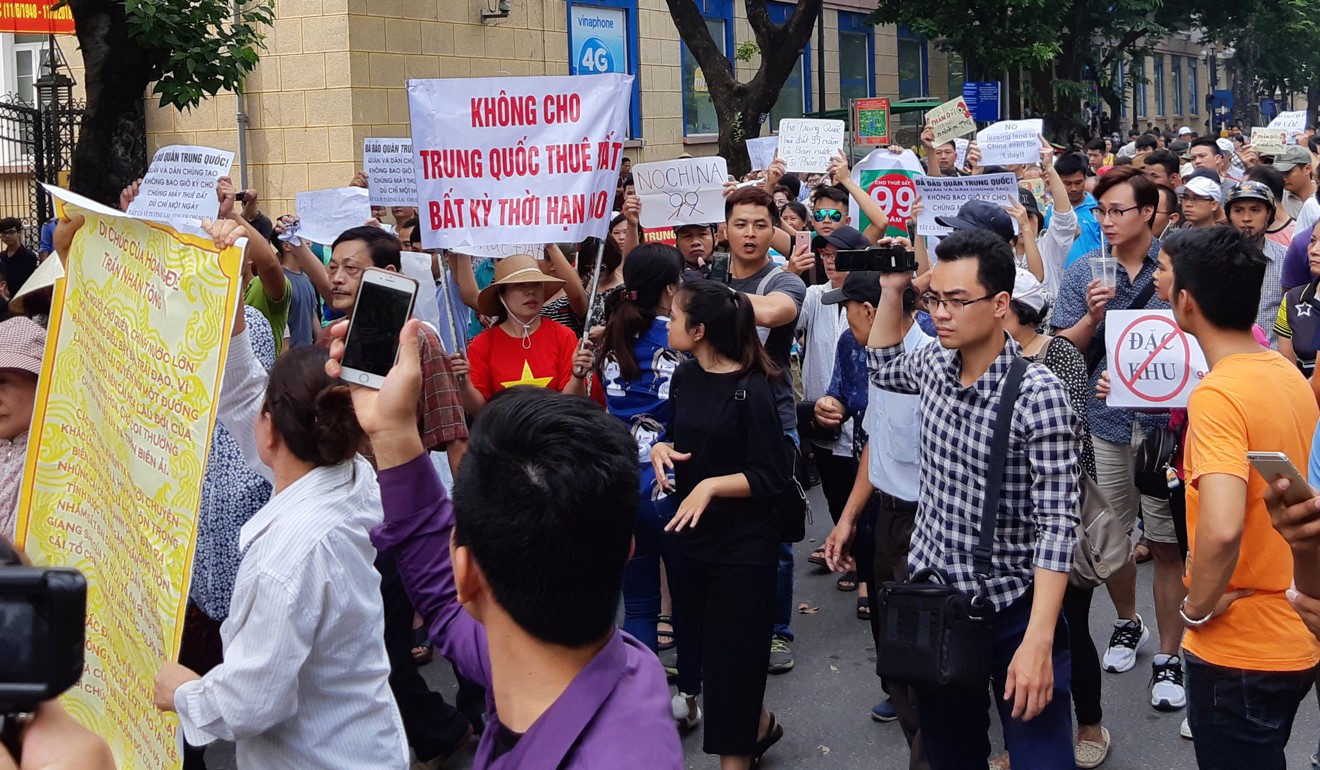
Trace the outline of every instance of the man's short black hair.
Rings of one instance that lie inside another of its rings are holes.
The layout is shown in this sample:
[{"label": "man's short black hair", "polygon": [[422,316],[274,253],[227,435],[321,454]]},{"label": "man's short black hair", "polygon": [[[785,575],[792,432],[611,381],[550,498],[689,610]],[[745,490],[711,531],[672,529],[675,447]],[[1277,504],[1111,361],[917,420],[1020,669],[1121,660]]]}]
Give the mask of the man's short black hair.
[{"label": "man's short black hair", "polygon": [[21,231],[23,226],[21,220],[16,217],[5,217],[0,219],[0,232],[7,231],[12,229]]},{"label": "man's short black hair", "polygon": [[353,241],[363,241],[367,246],[374,266],[382,269],[392,267],[396,270],[401,270],[401,246],[397,236],[379,227],[364,225],[346,230],[332,243],[332,251],[342,243]]},{"label": "man's short black hair", "polygon": [[830,185],[821,184],[816,189],[812,196],[813,208],[819,208],[821,200],[828,200],[838,205],[841,210],[845,211],[850,200],[849,193],[841,187]]},{"label": "man's short black hair", "polygon": [[1158,140],[1156,136],[1152,134],[1143,134],[1135,141],[1135,146],[1137,150],[1148,148],[1153,149],[1158,146]]},{"label": "man's short black hair", "polygon": [[1133,130],[1129,130],[1128,135],[1129,139],[1134,139],[1140,136],[1140,132],[1135,129],[1131,129]]},{"label": "man's short black hair", "polygon": [[586,398],[529,386],[518,386],[496,395],[476,418],[464,462],[454,484],[455,544],[469,548],[497,602],[522,629],[543,642],[574,648],[601,641],[613,628],[620,600],[623,571],[629,559],[638,506],[639,471],[635,443],[624,423]]},{"label": "man's short black hair", "polygon": [[1148,167],[1154,165],[1161,166],[1170,177],[1178,173],[1181,166],[1181,161],[1174,153],[1168,150],[1157,150],[1144,156],[1144,165]]},{"label": "man's short black hair", "polygon": [[1309,151],[1313,154],[1320,154],[1320,134],[1310,136],[1307,140],[1307,144]]},{"label": "man's short black hair", "polygon": [[791,199],[796,200],[800,196],[801,188],[801,181],[796,173],[790,172],[783,175],[779,183],[788,189]]},{"label": "man's short black hair", "polygon": [[750,205],[766,208],[773,226],[778,226],[780,219],[780,213],[771,194],[759,185],[736,188],[725,199],[725,215],[726,221],[731,217],[734,207],[738,205]]},{"label": "man's short black hair", "polygon": [[1169,256],[1173,270],[1173,302],[1180,292],[1186,291],[1195,299],[1204,317],[1216,327],[1248,332],[1256,320],[1267,263],[1266,258],[1250,237],[1227,225],[1217,226],[1176,231],[1162,242],[1162,248]]},{"label": "man's short black hair", "polygon": [[1282,201],[1285,187],[1285,182],[1283,173],[1273,166],[1261,163],[1247,170],[1244,175],[1244,180],[1256,181],[1264,184],[1271,190],[1276,202]]},{"label": "man's short black hair", "polygon": [[1189,144],[1189,150],[1198,147],[1206,147],[1211,148],[1213,153],[1217,156],[1222,157],[1223,152],[1214,138],[1206,136],[1195,139]]},{"label": "man's short black hair", "polygon": [[1069,176],[1077,174],[1085,174],[1090,166],[1085,157],[1075,153],[1064,153],[1055,161],[1054,168],[1060,177]]},{"label": "man's short black hair", "polygon": [[1097,150],[1104,152],[1108,149],[1105,140],[1097,138],[1089,141],[1083,146],[1085,151]]},{"label": "man's short black hair", "polygon": [[1177,194],[1174,189],[1164,185],[1158,185],[1158,192],[1160,196],[1160,203],[1156,210],[1162,210],[1169,213],[1171,216],[1177,214],[1179,224],[1185,221],[1185,217],[1181,208],[1181,202]]},{"label": "man's short black hair", "polygon": [[1013,249],[1002,237],[993,232],[984,229],[956,230],[940,241],[936,248],[936,254],[939,261],[954,261],[974,257],[978,262],[977,278],[992,298],[1002,292],[1012,293],[1016,276],[1016,264]]}]

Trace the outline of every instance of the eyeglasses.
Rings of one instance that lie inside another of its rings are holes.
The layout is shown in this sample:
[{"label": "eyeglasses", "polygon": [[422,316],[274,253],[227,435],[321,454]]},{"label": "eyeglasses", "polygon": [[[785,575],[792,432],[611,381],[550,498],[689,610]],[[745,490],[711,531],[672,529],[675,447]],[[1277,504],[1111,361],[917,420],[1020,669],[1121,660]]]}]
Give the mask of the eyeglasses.
[{"label": "eyeglasses", "polygon": [[1121,219],[1128,212],[1140,208],[1139,204],[1130,207],[1122,208],[1115,207],[1106,209],[1098,206],[1093,210],[1097,220],[1102,221],[1107,217],[1111,217],[1115,219]]},{"label": "eyeglasses", "polygon": [[967,300],[952,298],[939,298],[936,294],[927,293],[922,295],[922,298],[927,307],[928,312],[937,308],[947,310],[950,314],[959,312],[971,305],[988,300],[992,299],[994,295],[987,295],[977,299]]},{"label": "eyeglasses", "polygon": [[836,209],[818,209],[813,212],[813,217],[816,222],[824,222],[828,219],[835,223],[840,223],[843,217],[843,213]]}]

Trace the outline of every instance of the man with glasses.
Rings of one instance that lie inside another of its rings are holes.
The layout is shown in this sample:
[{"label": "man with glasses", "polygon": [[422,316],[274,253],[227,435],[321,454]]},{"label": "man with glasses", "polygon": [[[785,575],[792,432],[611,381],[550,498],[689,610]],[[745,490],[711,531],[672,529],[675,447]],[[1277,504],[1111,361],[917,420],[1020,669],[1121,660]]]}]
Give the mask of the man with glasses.
[{"label": "man with glasses", "polygon": [[978,229],[954,232],[940,241],[925,303],[935,322],[939,343],[908,351],[904,345],[903,295],[911,276],[904,273],[880,273],[881,290],[867,346],[871,384],[882,390],[920,398],[918,506],[908,559],[909,569],[942,568],[955,587],[970,594],[982,587],[996,611],[989,628],[992,662],[990,681],[977,688],[917,688],[918,720],[927,757],[934,770],[985,767],[990,750],[988,704],[991,688],[1014,767],[1059,769],[1074,767],[1069,655],[1059,618],[1076,540],[1082,425],[1069,405],[1063,383],[1042,365],[1029,364],[1012,415],[1012,440],[1005,460],[1006,482],[1001,493],[991,560],[993,577],[982,584],[972,571],[996,415],[1006,375],[1022,348],[1003,328],[1016,276],[1014,253],[1001,236]]},{"label": "man with glasses", "polygon": [[1196,169],[1184,179],[1184,183],[1175,188],[1181,203],[1185,221],[1190,228],[1211,227],[1225,220],[1222,208],[1222,190],[1217,172],[1210,169]]},{"label": "man with glasses", "polygon": [[[1159,203],[1158,187],[1137,168],[1125,167],[1110,170],[1096,186],[1098,204],[1095,212],[1108,243],[1071,267],[1064,279],[1050,323],[1082,351],[1091,365],[1092,389],[1108,367],[1105,349],[1104,317],[1108,309],[1169,309],[1153,290],[1161,242],[1150,231]],[[1181,709],[1186,703],[1179,651],[1183,627],[1177,610],[1183,597],[1182,555],[1178,545],[1167,493],[1161,498],[1140,492],[1135,481],[1135,459],[1145,436],[1168,425],[1169,413],[1151,414],[1109,407],[1098,399],[1090,399],[1087,417],[1093,440],[1099,484],[1112,508],[1130,531],[1143,516],[1145,536],[1155,561],[1154,600],[1161,647],[1153,662],[1151,704],[1160,710]],[[1101,664],[1108,672],[1123,673],[1135,667],[1138,649],[1150,638],[1150,631],[1136,610],[1136,562],[1132,561],[1110,577],[1106,584],[1118,617]],[[1091,260],[1109,256],[1119,261],[1115,286],[1107,287],[1092,278]]]},{"label": "man with glasses", "polygon": [[17,294],[40,263],[36,254],[22,244],[22,221],[14,217],[0,218],[0,242],[3,246],[3,252],[0,252],[0,264],[4,269],[8,277],[7,283],[10,294]]}]

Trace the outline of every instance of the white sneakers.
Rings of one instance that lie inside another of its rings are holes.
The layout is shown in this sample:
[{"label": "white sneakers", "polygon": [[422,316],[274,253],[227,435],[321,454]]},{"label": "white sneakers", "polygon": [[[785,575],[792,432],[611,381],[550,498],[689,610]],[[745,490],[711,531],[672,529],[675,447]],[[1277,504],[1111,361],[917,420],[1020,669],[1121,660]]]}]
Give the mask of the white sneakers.
[{"label": "white sneakers", "polygon": [[695,695],[689,695],[679,692],[671,700],[672,715],[681,730],[688,730],[696,726],[702,718],[702,711]]},{"label": "white sneakers", "polygon": [[1183,680],[1183,672],[1179,655],[1155,654],[1152,666],[1151,691],[1151,704],[1156,710],[1171,711],[1183,708],[1186,704],[1186,695]]},{"label": "white sneakers", "polygon": [[1181,723],[1179,731],[1180,737],[1187,740],[1193,740],[1193,735],[1190,727],[1188,718],[1184,718]]},{"label": "white sneakers", "polygon": [[1115,622],[1109,645],[1103,657],[1102,668],[1112,673],[1121,673],[1131,670],[1135,665],[1138,649],[1149,640],[1150,633],[1138,613],[1136,620],[1119,620]]}]

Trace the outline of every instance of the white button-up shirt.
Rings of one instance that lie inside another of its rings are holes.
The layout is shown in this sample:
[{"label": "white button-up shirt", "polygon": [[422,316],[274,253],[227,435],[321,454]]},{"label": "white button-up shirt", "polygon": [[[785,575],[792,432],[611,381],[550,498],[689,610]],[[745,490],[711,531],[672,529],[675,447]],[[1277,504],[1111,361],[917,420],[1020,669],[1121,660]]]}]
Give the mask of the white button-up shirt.
[{"label": "white button-up shirt", "polygon": [[[243,553],[227,621],[221,627],[225,661],[202,678],[179,686],[174,699],[186,740],[197,746],[219,739],[235,741],[238,767],[266,770],[314,770],[349,767],[366,770],[402,770],[408,766],[408,750],[398,710],[388,684],[389,666],[383,642],[383,608],[369,530],[384,519],[374,468],[360,456],[351,461],[315,469],[280,492],[241,529],[239,548]],[[220,415],[251,463],[256,456],[253,423],[263,395],[266,374],[253,358],[245,336],[232,340],[220,403]]]},{"label": "white button-up shirt", "polygon": [[[919,493],[920,444],[920,398],[881,389],[869,382],[868,402],[862,425],[868,436],[868,480],[875,489],[902,500],[916,503]],[[937,339],[924,333],[919,324],[913,323],[902,342],[903,353],[911,353],[927,345],[936,344]]]}]

